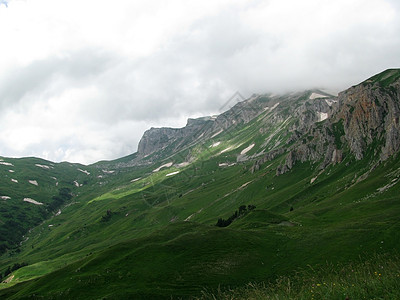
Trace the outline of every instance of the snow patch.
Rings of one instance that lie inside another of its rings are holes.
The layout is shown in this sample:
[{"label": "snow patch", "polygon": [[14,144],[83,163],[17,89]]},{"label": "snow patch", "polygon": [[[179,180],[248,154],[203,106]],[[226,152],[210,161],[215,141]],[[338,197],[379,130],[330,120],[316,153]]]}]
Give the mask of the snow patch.
[{"label": "snow patch", "polygon": [[10,173],[15,173],[15,171],[13,170],[9,170]]},{"label": "snow patch", "polygon": [[338,101],[330,99],[325,99],[325,102],[330,106],[331,106]]},{"label": "snow patch", "polygon": [[250,182],[245,183],[238,188],[238,189],[242,189],[251,183],[252,183],[252,181],[248,181]]},{"label": "snow patch", "polygon": [[38,182],[35,180],[29,180],[28,182],[33,185],[38,186]]},{"label": "snow patch", "polygon": [[275,105],[270,108],[271,111],[275,109],[280,103],[279,102],[275,104]]},{"label": "snow patch", "polygon": [[188,166],[190,163],[188,162],[183,162],[178,164],[177,163],[176,167],[180,168]]},{"label": "snow patch", "polygon": [[17,183],[18,183],[18,180],[14,179],[11,179],[12,182]]},{"label": "snow patch", "polygon": [[179,173],[180,173],[180,171],[177,171],[170,173],[166,175],[166,177],[175,175]]},{"label": "snow patch", "polygon": [[31,203],[37,205],[43,205],[43,203],[36,201],[30,198],[24,198],[23,201]]},{"label": "snow patch", "polygon": [[139,178],[137,178],[130,181],[132,183],[137,181],[141,179],[141,177]]},{"label": "snow patch", "polygon": [[55,216],[59,216],[61,214],[61,210],[59,209],[57,213],[56,212]]},{"label": "snow patch", "polygon": [[223,129],[222,129],[210,137],[212,138],[216,137],[218,135],[223,132]]},{"label": "snow patch", "polygon": [[36,164],[34,165],[43,169],[50,169],[51,167],[46,165]]},{"label": "snow patch", "polygon": [[172,166],[173,164],[173,162],[170,162],[165,164],[163,165],[162,165],[154,170],[153,171],[153,172],[157,172],[161,170],[163,168],[168,168]]},{"label": "snow patch", "polygon": [[190,215],[184,220],[185,222],[190,221],[190,219],[197,213],[194,213]]},{"label": "snow patch", "polygon": [[84,185],[83,184],[79,184],[76,180],[72,183],[74,183],[76,187],[80,187]]},{"label": "snow patch", "polygon": [[255,145],[254,143],[252,144],[246,148],[241,151],[240,155],[244,155],[245,154],[252,149]]},{"label": "snow patch", "polygon": [[328,113],[318,112],[318,119],[319,121],[323,121],[327,119],[328,117]]},{"label": "snow patch", "polygon": [[1,196],[0,198],[3,200],[9,200],[12,198],[8,196]]},{"label": "snow patch", "polygon": [[219,146],[221,143],[222,142],[217,142],[213,144],[209,147],[211,148]]},{"label": "snow patch", "polygon": [[77,170],[88,175],[90,175],[90,172],[86,171],[88,170],[83,170],[78,168]]},{"label": "snow patch", "polygon": [[326,97],[328,96],[317,93],[312,93],[309,98],[309,99],[314,100],[312,99],[323,98],[328,98]]},{"label": "snow patch", "polygon": [[219,165],[217,166],[222,167],[228,167],[236,165],[236,163],[219,163]]},{"label": "snow patch", "polygon": [[0,165],[10,166],[14,166],[12,163],[4,162],[5,161],[0,161]]},{"label": "snow patch", "polygon": [[108,174],[112,174],[116,171],[114,170],[102,170],[103,173]]},{"label": "snow patch", "polygon": [[232,149],[234,148],[231,146],[221,151],[220,154],[222,154],[231,150]]}]

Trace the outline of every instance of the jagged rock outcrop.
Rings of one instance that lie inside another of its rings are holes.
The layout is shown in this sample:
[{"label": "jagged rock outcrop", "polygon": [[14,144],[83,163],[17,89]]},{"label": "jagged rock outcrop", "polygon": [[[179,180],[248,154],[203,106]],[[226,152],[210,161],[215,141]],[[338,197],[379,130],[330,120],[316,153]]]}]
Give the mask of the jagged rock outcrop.
[{"label": "jagged rock outcrop", "polygon": [[158,152],[169,147],[170,152],[172,153],[180,150],[202,140],[206,140],[223,131],[228,129],[232,129],[239,124],[248,123],[263,112],[265,107],[275,104],[273,100],[267,96],[256,95],[249,99],[238,103],[224,113],[214,117],[205,117],[194,119],[189,119],[185,127],[181,128],[152,128],[146,131],[140,141],[138,147],[139,159],[154,153]]},{"label": "jagged rock outcrop", "polygon": [[298,123],[291,129],[293,130],[304,133],[309,130],[310,130],[313,125],[317,122],[325,120],[331,114],[332,110],[332,103],[335,103],[331,96],[329,99],[322,98],[314,99],[310,99],[304,102],[300,107],[296,108],[293,112],[293,116],[298,119]]},{"label": "jagged rock outcrop", "polygon": [[[305,126],[300,130],[301,126],[297,127],[292,140],[299,139],[296,143],[288,148],[288,153],[284,163],[277,168],[276,174],[280,175],[290,170],[297,161],[321,161],[320,170],[331,164],[341,163],[345,155],[345,149],[358,160],[363,159],[368,149],[373,149],[373,157],[377,157],[381,162],[400,151],[400,69],[391,69],[374,76],[360,84],[352,87],[340,93],[338,97],[338,103],[332,106],[329,117],[322,127],[314,124],[309,127]],[[304,123],[308,124],[314,119],[300,118]],[[306,136],[311,139],[306,142],[299,142]]]},{"label": "jagged rock outcrop", "polygon": [[285,152],[286,151],[282,148],[278,148],[280,149],[273,150],[265,154],[261,158],[256,160],[254,164],[250,169],[251,173],[253,173],[257,171],[261,168],[261,165],[268,161],[270,161],[274,159]]},{"label": "jagged rock outcrop", "polygon": [[343,123],[345,138],[351,151],[357,159],[362,159],[368,147],[373,144],[375,148],[379,151],[380,159],[385,160],[400,149],[399,119],[400,115],[400,70],[388,70],[375,76],[356,86],[352,87],[345,91],[339,94],[339,106],[332,118],[332,123],[343,119]]},{"label": "jagged rock outcrop", "polygon": [[138,151],[139,157],[144,157],[157,151],[162,150],[169,146],[174,149],[170,150],[179,149],[186,145],[187,146],[204,136],[206,132],[212,132],[212,127],[215,121],[215,118],[209,117],[204,117],[206,118],[190,119],[189,118],[186,126],[182,128],[151,128],[144,133],[138,145]]}]

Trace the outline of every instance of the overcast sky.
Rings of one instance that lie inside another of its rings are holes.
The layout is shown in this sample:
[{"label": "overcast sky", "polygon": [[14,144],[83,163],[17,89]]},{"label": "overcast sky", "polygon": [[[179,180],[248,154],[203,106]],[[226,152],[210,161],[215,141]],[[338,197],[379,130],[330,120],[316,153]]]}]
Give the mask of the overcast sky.
[{"label": "overcast sky", "polygon": [[211,0],[112,0],[0,0],[0,155],[13,157],[36,156],[55,161],[90,163],[105,159],[113,159],[136,152],[138,142],[144,131],[150,127],[168,126],[183,127],[188,117],[219,113],[226,100],[237,91],[247,97],[254,93],[293,91],[317,87],[340,91],[388,68],[400,67],[400,7],[398,0]]}]

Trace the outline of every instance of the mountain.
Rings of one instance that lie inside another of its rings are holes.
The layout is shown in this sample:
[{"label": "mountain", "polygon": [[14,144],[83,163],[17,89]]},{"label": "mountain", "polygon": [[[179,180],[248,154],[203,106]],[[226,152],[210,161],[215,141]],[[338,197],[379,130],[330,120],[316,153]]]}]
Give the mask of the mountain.
[{"label": "mountain", "polygon": [[[8,198],[1,201],[2,240],[4,253],[0,258],[0,272],[5,275],[0,288],[0,297],[7,299],[40,298],[53,299],[190,298],[195,297],[212,298],[223,289],[239,293],[225,298],[251,298],[248,293],[265,283],[284,298],[346,298],[400,297],[396,287],[400,284],[397,271],[400,264],[397,254],[400,245],[399,222],[400,204],[398,200],[400,175],[399,136],[400,69],[389,69],[334,96],[319,90],[311,90],[281,95],[256,95],[237,103],[221,115],[189,120],[184,128],[152,128],[144,133],[136,153],[116,160],[85,166],[66,163],[57,164],[32,158],[20,159],[1,158],[1,193]],[[356,269],[363,274],[362,280],[353,272],[339,276],[356,285],[336,288],[330,273]],[[22,228],[11,237],[2,233],[12,231],[13,220]],[[366,272],[372,261],[388,268]],[[18,191],[8,187],[12,178],[21,183]],[[365,290],[361,282],[375,282]],[[316,274],[326,274],[324,285]],[[280,282],[289,282],[285,288],[278,289]],[[24,201],[25,197],[44,204]],[[291,294],[289,286],[301,294]],[[300,279],[293,274],[307,274]],[[252,288],[245,287],[251,282]]]},{"label": "mountain", "polygon": [[[24,158],[20,159],[6,158],[2,157],[0,160],[0,170],[2,177],[0,184],[0,197],[1,201],[0,216],[1,223],[0,232],[0,252],[1,254],[19,244],[24,234],[30,229],[38,225],[50,217],[59,213],[61,206],[70,200],[76,195],[78,187],[92,184],[93,180],[89,178],[90,173],[87,167],[79,164],[61,163],[56,163],[36,158]],[[89,168],[94,173],[96,170]]]}]

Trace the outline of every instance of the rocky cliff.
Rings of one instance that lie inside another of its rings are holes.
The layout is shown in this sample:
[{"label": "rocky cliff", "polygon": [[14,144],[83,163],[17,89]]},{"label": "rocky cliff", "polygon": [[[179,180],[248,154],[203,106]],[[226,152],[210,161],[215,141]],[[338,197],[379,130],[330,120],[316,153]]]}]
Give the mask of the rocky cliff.
[{"label": "rocky cliff", "polygon": [[138,145],[138,151],[139,157],[144,157],[169,147],[174,148],[170,150],[177,150],[189,145],[195,141],[200,139],[204,136],[206,132],[212,132],[212,127],[215,119],[210,117],[209,118],[189,119],[186,126],[182,128],[152,128],[146,131],[142,137]]},{"label": "rocky cliff", "polygon": [[323,124],[315,123],[306,130],[302,130],[298,136],[304,140],[298,141],[287,149],[288,153],[285,161],[277,170],[277,175],[283,174],[292,168],[297,161],[321,161],[320,168],[324,168],[331,163],[340,163],[345,155],[353,155],[358,160],[362,160],[369,148],[374,151],[373,155],[378,161],[384,161],[400,150],[400,133],[399,129],[400,109],[400,69],[389,69],[367,80],[340,93],[337,100],[337,104],[333,105],[329,117]]},{"label": "rocky cliff", "polygon": [[332,122],[343,120],[345,139],[348,144],[350,149],[357,159],[362,159],[366,150],[370,145],[375,144],[381,146],[375,149],[380,156],[381,160],[385,160],[399,150],[400,146],[399,126],[400,108],[400,70],[388,70],[375,76],[356,86],[352,87],[345,91],[339,94],[339,106],[332,119]]},{"label": "rocky cliff", "polygon": [[188,119],[186,126],[182,128],[152,128],[146,131],[140,141],[138,147],[138,153],[141,158],[154,154],[168,148],[170,153],[176,152],[203,140],[206,140],[229,128],[242,124],[248,123],[263,112],[265,107],[271,106],[275,103],[270,97],[266,96],[255,95],[251,98],[241,102],[237,103],[230,109],[217,116],[209,117],[211,116],[194,119]]}]

